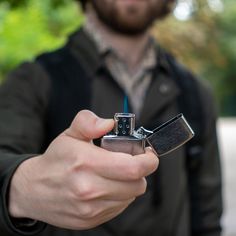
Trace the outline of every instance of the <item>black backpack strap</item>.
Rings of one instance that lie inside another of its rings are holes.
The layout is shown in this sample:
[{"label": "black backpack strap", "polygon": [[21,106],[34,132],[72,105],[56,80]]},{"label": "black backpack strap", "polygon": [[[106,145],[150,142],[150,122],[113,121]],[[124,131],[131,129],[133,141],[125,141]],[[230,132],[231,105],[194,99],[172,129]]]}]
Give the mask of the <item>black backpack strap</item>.
[{"label": "black backpack strap", "polygon": [[[103,61],[95,43],[82,27],[81,29],[77,31],[69,37],[69,38],[68,42],[66,46],[67,50],[71,51],[71,53],[76,59],[78,64],[79,62],[80,64],[89,77],[93,77],[94,75],[101,66],[103,63]],[[76,52],[74,51],[78,52],[80,53],[74,53]]]},{"label": "black backpack strap", "polygon": [[[201,165],[202,161],[202,156],[205,139],[207,119],[201,97],[200,96],[200,84],[198,80],[187,70],[176,62],[174,58],[169,54],[165,52],[165,59],[168,64],[170,73],[172,78],[180,89],[181,92],[178,98],[178,104],[180,112],[184,114],[190,125],[193,129],[195,133],[195,137],[185,145],[186,149],[186,167],[188,178],[188,193],[184,192],[182,198],[176,213],[175,219],[173,222],[169,235],[175,235],[175,231],[178,226],[179,220],[179,214],[188,194],[194,205],[194,203],[196,196],[196,188],[198,177],[198,171]],[[190,218],[195,218],[192,214]]]},{"label": "black backpack strap", "polygon": [[55,52],[41,55],[36,60],[46,71],[50,80],[50,90],[47,117],[45,117],[46,122],[47,134],[47,139],[45,143],[46,147],[55,137],[68,127],[74,118],[77,113],[81,110],[86,109],[90,109],[91,103],[91,83],[90,79],[87,75],[82,66],[71,53],[67,48],[63,48]]},{"label": "black backpack strap", "polygon": [[168,63],[170,68],[171,76],[180,89],[181,93],[178,99],[178,104],[180,112],[183,113],[193,129],[195,133],[194,138],[186,144],[187,157],[186,161],[189,171],[194,171],[201,162],[201,158],[202,148],[205,138],[205,131],[207,127],[205,127],[206,122],[206,116],[204,111],[202,102],[200,96],[200,92],[199,81],[187,70],[176,62],[174,58],[169,54],[165,52],[165,58]]}]

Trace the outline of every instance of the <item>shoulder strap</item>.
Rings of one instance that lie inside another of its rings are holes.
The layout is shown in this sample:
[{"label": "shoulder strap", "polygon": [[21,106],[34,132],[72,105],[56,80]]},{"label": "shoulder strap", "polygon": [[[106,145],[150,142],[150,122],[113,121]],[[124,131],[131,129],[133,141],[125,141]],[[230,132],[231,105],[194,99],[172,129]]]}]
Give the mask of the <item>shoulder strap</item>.
[{"label": "shoulder strap", "polygon": [[181,93],[178,99],[178,105],[181,113],[183,113],[193,129],[195,133],[195,137],[191,141],[186,144],[187,157],[187,165],[190,170],[191,171],[195,169],[201,161],[202,146],[205,138],[204,132],[207,127],[205,127],[206,122],[205,121],[206,119],[201,100],[200,96],[199,87],[199,83],[197,79],[187,70],[176,62],[175,60],[170,54],[166,53],[166,58],[169,65],[171,73],[172,73],[172,77],[180,89]]},{"label": "shoulder strap", "polygon": [[81,110],[90,108],[91,88],[91,81],[80,62],[75,58],[67,47],[63,47],[63,48],[51,53],[47,53],[39,56],[36,60],[39,64],[43,66],[49,76],[51,87],[49,96],[49,100],[47,116],[46,118],[48,134],[47,139],[45,145],[46,146],[60,133],[68,127],[77,113]]}]

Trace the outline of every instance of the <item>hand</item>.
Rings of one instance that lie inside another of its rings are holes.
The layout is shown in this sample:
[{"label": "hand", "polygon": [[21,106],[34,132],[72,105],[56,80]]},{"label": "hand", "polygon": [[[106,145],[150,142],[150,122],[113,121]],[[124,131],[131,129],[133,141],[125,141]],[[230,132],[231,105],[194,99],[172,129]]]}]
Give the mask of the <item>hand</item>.
[{"label": "hand", "polygon": [[56,138],[50,145],[47,150],[43,155],[32,158],[22,163],[13,176],[10,186],[9,211],[12,217],[25,217],[45,222],[58,227],[79,230],[92,228],[105,222],[113,218],[122,212],[138,196],[146,192],[146,182],[145,177],[155,171],[158,165],[158,159],[151,150],[147,150],[145,154],[133,156],[127,154],[110,152],[94,145],[91,141],[96,138],[101,137],[112,129],[115,121],[111,120],[98,118],[96,115],[89,111],[81,111],[77,115],[69,128]]}]

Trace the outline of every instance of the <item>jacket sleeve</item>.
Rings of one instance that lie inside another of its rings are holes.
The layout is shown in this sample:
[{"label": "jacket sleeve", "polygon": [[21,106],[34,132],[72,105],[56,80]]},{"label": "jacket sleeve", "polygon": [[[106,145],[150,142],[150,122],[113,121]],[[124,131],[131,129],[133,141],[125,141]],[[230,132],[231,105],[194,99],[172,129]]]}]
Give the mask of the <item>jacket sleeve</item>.
[{"label": "jacket sleeve", "polygon": [[44,140],[44,136],[45,114],[47,105],[49,86],[49,81],[46,74],[40,66],[35,63],[24,63],[17,69],[10,74],[4,83],[0,86],[0,231],[20,234],[25,235],[32,235],[37,233],[45,227],[44,223],[38,222],[30,227],[16,227],[9,215],[8,210],[8,191],[11,179],[12,176],[19,165],[25,160],[41,153]]},{"label": "jacket sleeve", "polygon": [[216,114],[215,103],[211,92],[209,88],[200,84],[199,83],[200,98],[203,109],[204,119],[204,130],[200,131],[204,133],[202,143],[192,151],[192,158],[199,159],[198,164],[195,163],[189,170],[190,200],[191,198],[191,210],[192,236],[221,236],[221,227],[220,223],[222,212],[222,189],[221,170],[217,139],[216,126]]}]

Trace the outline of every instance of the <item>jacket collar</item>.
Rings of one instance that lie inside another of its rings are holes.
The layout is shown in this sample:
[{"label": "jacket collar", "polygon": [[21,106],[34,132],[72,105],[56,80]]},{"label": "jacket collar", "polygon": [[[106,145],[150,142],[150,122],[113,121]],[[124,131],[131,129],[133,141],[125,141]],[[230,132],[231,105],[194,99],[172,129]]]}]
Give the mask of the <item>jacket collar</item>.
[{"label": "jacket collar", "polygon": [[69,37],[69,39],[66,45],[66,46],[77,59],[82,66],[85,70],[88,75],[93,77],[100,68],[103,67],[103,60],[97,49],[95,42],[90,38],[84,30],[85,29],[81,28]]},{"label": "jacket collar", "polygon": [[156,71],[158,72],[154,74],[154,77],[147,93],[139,121],[138,120],[139,125],[144,125],[142,126],[148,127],[151,119],[151,121],[157,117],[157,114],[161,114],[167,106],[171,105],[176,98],[180,93],[180,89],[169,75],[164,73],[160,73],[160,71]]}]

